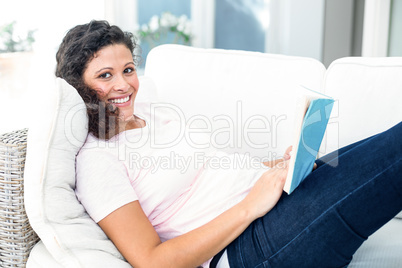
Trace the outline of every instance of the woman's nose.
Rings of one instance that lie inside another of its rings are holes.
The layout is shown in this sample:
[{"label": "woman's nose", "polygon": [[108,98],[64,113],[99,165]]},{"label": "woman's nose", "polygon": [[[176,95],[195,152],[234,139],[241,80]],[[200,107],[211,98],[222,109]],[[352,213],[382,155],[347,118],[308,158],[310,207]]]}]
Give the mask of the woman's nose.
[{"label": "woman's nose", "polygon": [[126,80],[124,76],[118,76],[117,75],[116,80],[113,86],[113,90],[123,92],[127,91],[129,88],[129,84]]}]

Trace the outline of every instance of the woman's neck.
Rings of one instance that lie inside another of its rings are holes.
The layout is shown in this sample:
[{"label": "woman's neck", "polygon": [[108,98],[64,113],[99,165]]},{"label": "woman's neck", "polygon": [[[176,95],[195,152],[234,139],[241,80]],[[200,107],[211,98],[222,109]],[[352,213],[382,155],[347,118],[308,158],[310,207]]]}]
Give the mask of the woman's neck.
[{"label": "woman's neck", "polygon": [[146,126],[146,121],[134,115],[133,116],[128,119],[129,120],[120,121],[119,126],[119,132],[123,132],[124,131],[138,128],[142,128]]}]

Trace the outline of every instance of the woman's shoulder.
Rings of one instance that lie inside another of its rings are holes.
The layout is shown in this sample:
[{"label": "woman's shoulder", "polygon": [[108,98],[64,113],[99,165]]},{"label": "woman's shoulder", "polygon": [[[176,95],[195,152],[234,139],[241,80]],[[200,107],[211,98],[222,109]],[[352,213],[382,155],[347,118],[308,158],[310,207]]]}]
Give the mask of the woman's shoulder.
[{"label": "woman's shoulder", "polygon": [[101,157],[105,155],[114,155],[116,150],[117,144],[117,139],[112,137],[111,139],[107,140],[100,139],[96,137],[91,133],[89,133],[87,137],[85,142],[78,153],[77,158],[82,158],[87,156],[91,156],[92,157],[97,156]]}]

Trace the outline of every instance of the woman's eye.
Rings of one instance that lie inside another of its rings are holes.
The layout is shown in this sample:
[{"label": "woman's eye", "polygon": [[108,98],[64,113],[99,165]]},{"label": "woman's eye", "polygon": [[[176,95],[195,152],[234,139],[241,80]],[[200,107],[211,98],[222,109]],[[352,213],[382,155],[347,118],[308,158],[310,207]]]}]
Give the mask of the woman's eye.
[{"label": "woman's eye", "polygon": [[108,78],[112,75],[109,73],[104,73],[99,76],[101,78]]},{"label": "woman's eye", "polygon": [[131,73],[136,70],[133,69],[135,68],[128,67],[130,68],[126,68],[124,71],[124,73]]}]

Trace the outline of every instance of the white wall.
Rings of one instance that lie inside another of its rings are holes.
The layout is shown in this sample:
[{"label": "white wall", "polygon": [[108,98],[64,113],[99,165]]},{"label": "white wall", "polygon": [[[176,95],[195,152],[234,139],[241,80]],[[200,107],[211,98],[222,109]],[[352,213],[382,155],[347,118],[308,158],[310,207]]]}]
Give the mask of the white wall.
[{"label": "white wall", "polygon": [[[93,19],[104,19],[105,15],[105,10],[104,1],[96,0],[71,0],[67,1],[61,0],[21,0],[17,1],[2,1],[0,11],[0,26],[16,20],[18,26],[23,33],[28,29],[38,29],[35,35],[36,41],[34,44],[34,53],[26,59],[19,59],[18,62],[23,62],[23,64],[18,64],[18,68],[11,71],[6,69],[5,62],[0,60],[0,134],[6,132],[28,127],[32,123],[36,123],[29,120],[30,109],[34,104],[47,105],[41,103],[42,96],[52,89],[55,69],[55,54],[64,36],[69,29],[78,24],[86,23]],[[16,81],[11,86],[9,82],[11,80]],[[7,73],[8,78],[1,75]]]}]

